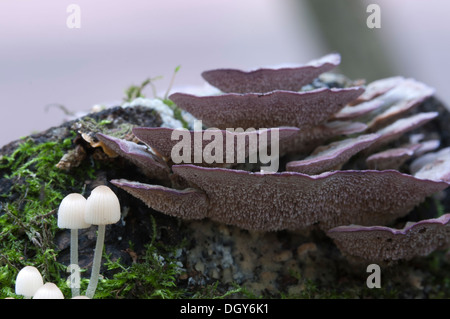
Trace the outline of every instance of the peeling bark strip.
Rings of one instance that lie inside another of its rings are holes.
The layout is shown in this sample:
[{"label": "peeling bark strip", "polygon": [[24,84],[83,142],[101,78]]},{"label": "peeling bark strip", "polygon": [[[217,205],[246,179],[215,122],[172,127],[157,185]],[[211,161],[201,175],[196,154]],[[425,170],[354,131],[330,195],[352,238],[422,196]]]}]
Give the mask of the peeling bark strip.
[{"label": "peeling bark strip", "polygon": [[208,82],[222,91],[228,93],[245,93],[254,92],[260,93],[278,90],[299,91],[304,85],[308,84],[321,74],[331,70],[340,64],[341,59],[339,54],[330,54],[318,59],[310,62],[306,65],[294,68],[266,69],[261,69],[247,72],[234,69],[219,69],[206,71],[202,73],[202,77]]},{"label": "peeling bark strip", "polygon": [[214,96],[198,96],[182,93],[174,93],[169,97],[177,106],[203,121],[206,126],[222,129],[233,128],[269,128],[281,126],[290,126],[304,128],[315,126],[323,123],[350,102],[354,100],[364,92],[363,87],[351,87],[353,88],[335,89],[323,88],[305,92],[275,91],[263,94],[252,93],[242,94],[232,93]]},{"label": "peeling bark strip", "polygon": [[[317,223],[325,230],[336,226],[354,223],[365,225],[385,224],[405,215],[416,205],[432,194],[448,187],[448,183],[417,179],[411,176],[394,171],[335,171],[313,176],[292,172],[267,174],[217,168],[208,168],[191,165],[176,165],[171,168],[175,174],[206,196],[208,204],[206,210],[201,210],[207,218],[227,224],[235,225],[245,229],[262,231],[291,230],[302,229]],[[133,184],[115,180],[111,182],[136,196],[135,192],[138,192],[138,197],[151,207],[165,213],[183,218],[189,218],[189,214],[197,213],[196,203],[186,201],[175,203],[167,203],[165,208],[154,205],[164,200],[172,190],[159,188],[156,193],[153,185]]]}]

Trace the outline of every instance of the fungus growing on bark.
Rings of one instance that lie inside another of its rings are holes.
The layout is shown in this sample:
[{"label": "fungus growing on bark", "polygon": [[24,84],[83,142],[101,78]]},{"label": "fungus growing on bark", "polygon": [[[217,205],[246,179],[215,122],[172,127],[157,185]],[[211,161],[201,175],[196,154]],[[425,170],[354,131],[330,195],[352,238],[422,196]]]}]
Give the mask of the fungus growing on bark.
[{"label": "fungus growing on bark", "polygon": [[372,100],[385,93],[397,86],[405,80],[402,76],[396,76],[394,77],[384,78],[372,82],[367,85],[365,92],[349,104],[349,105],[353,106],[365,102]]},{"label": "fungus growing on bark", "polygon": [[359,122],[343,121],[332,121],[314,127],[301,130],[290,139],[280,145],[280,155],[291,154],[307,154],[324,143],[329,140],[363,132],[367,129],[367,125]]},{"label": "fungus growing on bark", "polygon": [[[405,215],[416,205],[423,201],[428,196],[449,187],[447,183],[424,180],[394,171],[343,171],[327,172],[320,175],[311,176],[294,172],[267,174],[219,168],[209,168],[190,165],[176,165],[172,167],[174,174],[183,179],[193,188],[201,191],[201,197],[206,196],[205,200],[201,200],[202,211],[195,212],[196,219],[201,217],[200,213],[213,220],[247,229],[263,231],[271,231],[288,229],[293,230],[305,228],[317,223],[324,230],[340,225],[355,223],[366,225],[385,224]],[[167,211],[172,215],[182,217],[189,216],[186,212],[191,204],[187,201],[179,201],[179,192],[171,189],[113,179],[112,183],[144,201],[149,206],[163,212]],[[155,203],[164,203],[165,207],[156,207]]]},{"label": "fungus growing on bark", "polygon": [[182,93],[174,93],[169,97],[177,106],[203,121],[206,126],[222,129],[235,128],[269,128],[281,126],[292,126],[300,128],[311,127],[323,123],[344,107],[348,103],[363,93],[364,89],[360,87],[336,89],[323,88],[304,92],[282,91],[274,91],[262,94],[254,93],[239,94],[231,93],[213,96],[198,96]]},{"label": "fungus growing on bark", "polygon": [[425,113],[419,113],[411,116],[407,118],[402,118],[387,126],[375,132],[381,136],[366,150],[366,153],[371,153],[377,150],[381,147],[386,145],[393,141],[394,141],[407,132],[415,129],[423,125],[432,120],[438,116],[438,112],[429,112]]},{"label": "fungus growing on bark", "polygon": [[339,248],[345,255],[360,259],[367,261],[378,262],[401,260],[408,260],[414,257],[421,256],[425,256],[437,249],[442,249],[450,246],[450,213],[437,218],[424,220],[417,222],[407,223],[403,229],[395,229],[383,226],[377,226],[365,227],[356,225],[344,226],[340,226],[329,230],[327,233],[334,241]]},{"label": "fungus growing on bark", "polygon": [[375,110],[381,106],[382,102],[380,101],[373,100],[365,102],[364,102],[354,106],[348,105],[341,109],[340,111],[333,115],[332,119],[337,120],[349,120],[357,118],[367,114]]},{"label": "fungus growing on bark", "polygon": [[447,182],[450,182],[450,147],[448,147],[434,153],[428,153],[417,159],[411,164],[411,170],[415,177],[424,179],[439,180]]},{"label": "fungus growing on bark", "polygon": [[401,81],[394,87],[372,100],[376,102],[381,102],[380,106],[369,114],[368,121],[369,130],[373,132],[391,123],[400,118],[404,114],[420,104],[434,93],[434,89],[420,82],[410,79],[406,79]]},{"label": "fungus growing on bark", "polygon": [[[164,171],[164,185],[152,185],[117,178],[111,182],[144,202],[150,207],[160,212],[186,219],[198,219],[205,218],[251,230],[269,231],[302,229],[317,225],[326,231],[339,226],[357,224],[361,227],[374,227],[378,225],[389,225],[408,214],[427,197],[448,188],[450,182],[449,161],[446,151],[439,153],[440,141],[427,123],[436,119],[439,114],[426,105],[435,90],[413,79],[394,77],[374,81],[363,88],[350,81],[338,81],[330,75],[316,78],[320,74],[339,64],[340,56],[331,55],[302,68],[262,69],[251,72],[224,69],[208,71],[202,74],[207,81],[221,90],[220,95],[196,96],[184,93],[174,93],[169,97],[177,106],[202,121],[206,128],[214,127],[221,137],[232,134],[222,130],[240,128],[271,129],[278,128],[288,135],[280,144],[281,169],[275,173],[253,172],[255,167],[210,167],[203,163],[175,165],[171,158],[176,141],[170,139],[173,130],[158,128],[134,128],[134,134],[151,148],[150,153],[145,146],[99,135],[101,141],[143,169]],[[202,139],[201,143],[194,144],[189,152],[203,151],[210,141]],[[196,131],[183,131],[192,138]],[[157,159],[164,159],[160,168]],[[426,154],[437,149],[436,154]],[[286,126],[293,127],[283,131]]]},{"label": "fungus growing on bark", "polygon": [[366,159],[366,163],[369,169],[385,170],[388,169],[398,169],[409,159],[413,156],[416,150],[420,148],[420,144],[415,144],[407,146],[390,149],[374,154],[373,154]]},{"label": "fungus growing on bark", "polygon": [[[258,151],[261,147],[272,147],[272,141],[276,142],[275,147],[280,147],[278,145],[290,140],[299,132],[299,129],[294,127],[284,127],[269,129],[238,131],[234,132],[232,131],[211,129],[199,131],[189,131],[185,129],[176,130],[168,128],[151,128],[139,127],[133,129],[133,133],[144,143],[148,145],[164,158],[173,160],[173,152],[178,156],[180,151],[187,152],[182,157],[186,159],[183,163],[194,163],[201,166],[230,166],[239,163],[245,163],[245,158],[249,158],[256,163]],[[214,162],[204,160],[203,155],[205,152],[215,159]],[[185,143],[189,146],[186,150]],[[182,162],[174,162],[179,164]]]},{"label": "fungus growing on bark", "polygon": [[200,190],[192,188],[181,190],[155,185],[146,184],[124,180],[113,180],[112,183],[128,192],[137,198],[141,199],[147,206],[161,212],[163,212],[169,215],[186,219],[204,219],[208,214],[208,198],[204,192]]},{"label": "fungus growing on bark", "polygon": [[168,179],[170,170],[166,163],[157,155],[154,154],[149,151],[146,146],[137,144],[132,142],[99,133],[95,136],[106,146],[121,156],[127,159],[141,169],[146,176],[162,180]]},{"label": "fungus growing on bark", "polygon": [[312,175],[321,173],[327,171],[340,169],[342,165],[348,161],[351,157],[372,144],[380,136],[376,134],[366,134],[354,138],[350,138],[323,146],[318,147],[311,155],[300,161],[291,161],[286,164],[286,170]]},{"label": "fungus growing on bark", "polygon": [[329,71],[339,65],[341,58],[339,54],[329,54],[319,59],[311,61],[305,65],[293,68],[286,68],[272,69],[264,68],[248,72],[234,69],[220,69],[204,71],[201,76],[209,83],[224,92],[229,93],[242,93],[255,92],[259,93],[280,90],[299,91],[305,85],[309,83],[322,73]]}]

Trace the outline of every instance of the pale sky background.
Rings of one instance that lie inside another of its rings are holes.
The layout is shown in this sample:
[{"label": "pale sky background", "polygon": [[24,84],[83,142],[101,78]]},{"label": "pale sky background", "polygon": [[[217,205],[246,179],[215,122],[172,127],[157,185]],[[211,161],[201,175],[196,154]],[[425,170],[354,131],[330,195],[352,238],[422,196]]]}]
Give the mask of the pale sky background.
[{"label": "pale sky background", "polygon": [[[173,91],[189,86],[201,86],[205,83],[199,74],[204,70],[223,67],[250,69],[263,66],[290,63],[301,64],[329,53],[319,34],[313,18],[302,0],[130,0],[0,0],[0,146],[26,135],[58,125],[65,119],[64,114],[57,108],[46,109],[47,104],[58,103],[73,111],[88,111],[95,104],[119,104],[124,96],[124,89],[133,84],[140,84],[145,78],[163,75],[164,79],[155,83],[161,92],[165,91],[174,68],[181,65]],[[436,88],[438,96],[450,105],[449,73],[450,31],[450,0],[361,0],[364,4],[377,3],[381,7],[382,28],[372,31],[379,33],[398,75],[410,76]],[[79,5],[81,12],[81,29],[69,29],[66,24],[67,8],[72,3]],[[354,43],[354,50],[358,50],[358,43]],[[351,60],[352,56],[341,57]]]}]

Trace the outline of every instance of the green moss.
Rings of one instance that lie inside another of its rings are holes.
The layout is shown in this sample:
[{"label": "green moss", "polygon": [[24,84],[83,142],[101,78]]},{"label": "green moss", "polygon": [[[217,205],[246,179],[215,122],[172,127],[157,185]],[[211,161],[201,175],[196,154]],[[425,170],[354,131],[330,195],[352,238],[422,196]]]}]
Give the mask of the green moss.
[{"label": "green moss", "polygon": [[125,96],[123,100],[126,102],[130,102],[137,98],[145,98],[145,95],[142,93],[147,86],[151,86],[153,98],[156,99],[160,99],[163,103],[167,105],[173,110],[175,119],[180,121],[184,128],[188,128],[188,124],[183,117],[181,109],[172,101],[168,97],[171,89],[173,85],[177,74],[182,66],[177,66],[174,70],[173,74],[170,81],[169,85],[163,97],[158,97],[156,87],[154,86],[154,82],[162,78],[162,75],[154,78],[148,78],[139,85],[132,85],[125,90]]},{"label": "green moss", "polygon": [[108,280],[102,280],[96,293],[95,298],[146,298],[157,298],[168,299],[179,298],[183,296],[183,290],[176,287],[176,279],[179,275],[181,271],[173,258],[163,256],[159,255],[158,248],[152,245],[148,245],[146,253],[139,261],[127,267],[122,265],[120,261],[111,261],[108,255],[106,264],[108,271],[112,271],[116,273]]},{"label": "green moss", "polygon": [[9,189],[0,194],[0,258],[0,277],[2,288],[0,292],[0,299],[11,295],[14,287],[11,278],[15,278],[19,270],[27,265],[32,265],[38,268],[46,281],[59,282],[65,267],[56,261],[57,255],[53,241],[57,229],[56,220],[56,210],[64,196],[73,191],[82,191],[84,187],[84,180],[94,177],[94,168],[86,164],[78,168],[70,175],[58,169],[56,165],[67,150],[71,148],[71,137],[60,142],[54,141],[39,144],[30,138],[24,139],[14,152],[1,158],[0,163],[0,178],[3,185],[10,185]]},{"label": "green moss", "polygon": [[[31,138],[24,139],[13,152],[0,158],[0,177],[3,187],[0,197],[0,298],[14,296],[14,281],[19,270],[28,264],[38,268],[46,281],[57,283],[66,297],[71,295],[66,281],[68,274],[65,266],[58,262],[58,253],[54,241],[56,230],[56,210],[61,200],[70,192],[84,193],[84,181],[96,179],[95,173],[103,164],[93,161],[83,161],[80,167],[75,168],[68,173],[55,167],[64,154],[73,149],[72,141],[76,135],[73,131],[71,136],[61,141],[51,141],[44,143],[37,143]],[[176,250],[183,249],[185,244],[181,242],[175,246],[169,246],[156,241],[157,223],[153,219],[153,236],[146,246],[145,252],[133,265],[125,264],[120,260],[112,261],[110,256],[106,255],[106,268],[105,277],[101,280],[95,298],[228,298],[232,296],[248,298],[261,298],[247,289],[236,284],[225,286],[216,281],[201,287],[188,287],[185,273],[176,256]],[[345,298],[399,298],[404,295],[405,288],[396,284],[384,282],[382,289],[367,289],[365,282],[352,279],[347,284],[337,283],[335,287],[302,278],[300,274],[292,272],[290,276],[296,279],[301,288],[296,293],[280,292],[282,298],[324,299]],[[448,261],[444,252],[435,252],[424,260],[421,269],[427,269],[429,274],[424,280],[430,298],[447,298],[450,294],[450,282]],[[103,121],[97,122],[86,119],[85,127],[107,127],[111,124]],[[89,280],[83,277],[81,284],[81,291],[85,291]],[[128,244],[133,251],[133,242]],[[386,279],[392,276],[386,273]]]},{"label": "green moss", "polygon": [[78,130],[81,132],[85,132],[93,135],[97,133],[100,133],[119,138],[123,138],[126,134],[131,134],[133,126],[128,123],[122,123],[114,127],[112,121],[106,119],[98,121],[88,116],[85,117],[77,121]]},{"label": "green moss", "polygon": [[154,85],[154,81],[155,81],[162,78],[162,76],[152,78],[148,78],[145,80],[139,85],[132,85],[128,87],[125,91],[125,96],[124,101],[126,102],[130,102],[135,99],[140,97],[144,97],[146,96],[142,93],[147,86],[151,86],[153,93],[154,96],[156,96],[156,89]]},{"label": "green moss", "polygon": [[[152,217],[153,236],[145,248],[145,253],[135,262],[128,266],[124,265],[120,259],[115,261],[111,260],[110,255],[104,254],[106,261],[107,272],[112,273],[109,279],[102,279],[95,294],[95,298],[102,299],[112,298],[121,299],[129,298],[132,299],[148,299],[209,298],[223,298],[241,291],[238,287],[229,290],[224,293],[220,293],[216,283],[204,286],[194,291],[187,290],[183,285],[179,285],[180,281],[180,277],[185,271],[177,258],[177,251],[182,250],[186,243],[182,242],[175,246],[169,246],[156,241],[157,227],[155,219]],[[132,251],[132,243],[129,243]]]},{"label": "green moss", "polygon": [[[55,234],[57,230],[56,211],[62,199],[70,192],[84,193],[84,181],[95,179],[95,173],[99,168],[99,163],[84,160],[81,166],[68,172],[58,169],[56,165],[64,154],[72,149],[72,141],[76,134],[72,132],[72,136],[61,142],[53,141],[39,144],[30,138],[24,139],[13,153],[0,158],[0,178],[3,184],[11,186],[0,195],[0,299],[10,297],[21,298],[14,294],[14,284],[18,271],[26,265],[36,266],[43,276],[45,282],[56,283],[66,297],[71,296],[70,288],[66,282],[69,275],[65,266],[57,261],[58,253],[54,243]],[[105,254],[108,277],[101,279],[95,298],[202,298],[210,295],[225,296],[238,290],[232,290],[225,295],[219,293],[214,284],[187,294],[187,289],[178,286],[179,278],[183,271],[175,257],[175,250],[180,249],[183,243],[174,248],[156,242],[154,237],[146,247],[146,253],[137,262],[126,266],[119,260],[113,261]],[[81,281],[81,291],[85,291],[89,280],[84,277]],[[153,219],[153,237],[156,236],[156,223]],[[85,123],[92,125],[99,125],[87,119]]]},{"label": "green moss", "polygon": [[[153,98],[157,98],[157,91],[154,82],[163,78],[162,76],[158,76],[153,78],[148,78],[139,85],[132,85],[128,87],[125,91],[125,96],[123,100],[126,102],[130,102],[137,98],[144,98],[145,96],[143,92],[146,87],[150,86],[152,90]],[[175,68],[168,87],[164,96],[161,100],[167,100],[168,95],[174,83],[176,75],[180,71],[181,66],[174,67]]]},{"label": "green moss", "polygon": [[182,115],[182,110],[172,101],[168,99],[164,99],[163,102],[165,104],[169,106],[172,110],[174,114],[174,118],[182,123],[183,127],[187,129],[189,127],[188,124]]}]

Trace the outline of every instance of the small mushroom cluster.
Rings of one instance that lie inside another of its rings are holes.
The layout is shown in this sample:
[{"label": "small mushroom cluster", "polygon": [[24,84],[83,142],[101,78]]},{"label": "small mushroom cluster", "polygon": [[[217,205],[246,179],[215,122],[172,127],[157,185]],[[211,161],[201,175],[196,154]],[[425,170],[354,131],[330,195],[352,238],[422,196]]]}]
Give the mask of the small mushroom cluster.
[{"label": "small mushroom cluster", "polygon": [[[33,266],[26,266],[21,269],[16,277],[15,288],[15,294],[23,296],[24,299],[64,299],[64,296],[60,288],[55,284],[50,282],[44,283],[43,277],[37,268]],[[72,299],[90,299],[89,297],[77,295],[72,297]],[[10,297],[8,299],[15,299]]]},{"label": "small mushroom cluster", "polygon": [[[25,299],[64,299],[64,296],[61,290],[54,283],[48,282],[44,283],[43,278],[41,274],[37,268],[33,266],[26,266],[20,270],[16,278],[15,287],[15,291],[16,295],[21,295]],[[13,297],[8,299],[14,299]]]},{"label": "small mushroom cluster", "polygon": [[[305,65],[293,68],[261,69],[249,72],[230,69],[220,69],[203,72],[202,77],[221,92],[217,95],[199,96],[183,93],[173,93],[169,98],[176,106],[202,122],[204,129],[135,128],[132,133],[143,143],[137,143],[97,133],[97,138],[110,150],[134,163],[154,184],[123,179],[110,181],[115,185],[140,199],[151,208],[166,214],[186,219],[209,219],[250,230],[263,231],[294,230],[319,227],[333,239],[344,254],[374,261],[405,259],[427,254],[435,249],[446,247],[450,244],[449,215],[411,224],[400,230],[388,227],[407,215],[425,199],[448,188],[450,181],[449,148],[441,148],[439,137],[419,130],[438,116],[438,112],[419,112],[417,107],[433,96],[435,90],[411,78],[395,77],[378,80],[365,85],[360,82],[350,82],[345,85],[333,85],[323,79],[326,74],[340,63],[340,54],[330,54]],[[261,152],[269,143],[259,143],[255,149],[250,139],[269,135],[278,137],[270,140],[278,146],[278,170],[269,172],[260,167],[266,163]],[[183,149],[184,162],[174,161],[174,150],[179,142],[173,136],[189,136],[191,148]],[[195,151],[215,153],[215,162],[195,158]],[[253,153],[260,156],[256,164],[247,160]],[[245,154],[246,162],[239,161],[239,154]],[[240,148],[236,146],[240,138],[243,142]],[[234,144],[227,144],[230,139]]]},{"label": "small mushroom cluster", "polygon": [[78,262],[78,230],[89,227],[92,225],[98,225],[97,239],[94,253],[94,257],[89,284],[86,291],[86,297],[93,299],[98,283],[104,244],[106,225],[116,223],[120,220],[121,210],[119,200],[115,193],[109,187],[104,185],[100,185],[93,189],[90,195],[87,199],[80,194],[76,193],[72,193],[66,196],[60,204],[58,211],[58,227],[63,228],[70,229],[71,234],[70,253],[70,269],[72,273],[71,278],[70,285],[72,289],[72,296],[77,297],[80,293],[79,288],[80,276]]},{"label": "small mushroom cluster", "polygon": [[[57,224],[59,228],[66,229],[70,229],[70,264],[68,268],[71,274],[69,278],[69,285],[72,291],[72,299],[93,299],[98,283],[104,243],[106,225],[115,223],[119,221],[121,215],[120,204],[118,198],[115,194],[108,186],[100,185],[93,189],[90,195],[87,199],[79,193],[72,193],[66,196],[61,202],[58,209],[58,217]],[[27,299],[64,299],[64,296],[60,289],[53,283],[43,283],[43,279],[37,268],[33,266],[26,266],[19,271],[16,280],[16,286],[15,291],[17,295],[22,295]],[[80,295],[80,269],[78,265],[78,230],[90,227],[92,225],[98,225],[97,239],[94,253],[94,257],[90,280],[84,296]]]}]

